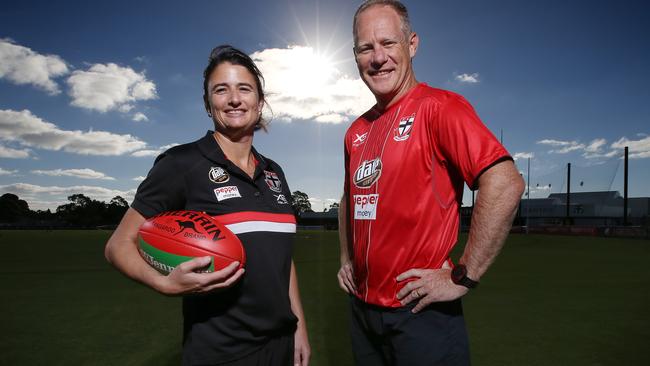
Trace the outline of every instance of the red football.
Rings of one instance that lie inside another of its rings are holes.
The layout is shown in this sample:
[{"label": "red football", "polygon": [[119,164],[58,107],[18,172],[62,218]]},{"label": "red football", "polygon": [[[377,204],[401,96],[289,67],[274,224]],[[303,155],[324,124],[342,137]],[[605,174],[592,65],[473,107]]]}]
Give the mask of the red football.
[{"label": "red football", "polygon": [[240,240],[225,226],[212,217],[202,212],[185,210],[164,212],[146,220],[139,230],[140,254],[153,267],[162,273],[168,274],[179,264],[197,257],[211,256],[213,260],[207,271],[213,271],[222,269],[234,261],[239,261],[241,269],[245,263],[245,252]]}]

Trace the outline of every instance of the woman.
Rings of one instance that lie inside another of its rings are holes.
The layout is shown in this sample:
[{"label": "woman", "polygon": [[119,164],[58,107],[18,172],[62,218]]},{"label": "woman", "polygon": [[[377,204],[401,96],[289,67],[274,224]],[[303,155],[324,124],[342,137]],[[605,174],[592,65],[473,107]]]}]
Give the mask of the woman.
[{"label": "woman", "polygon": [[[123,273],[165,295],[182,295],[184,320],[183,365],[245,365],[254,364],[267,365],[308,364],[310,352],[303,312],[299,297],[296,274],[291,255],[295,224],[290,202],[291,194],[281,169],[276,163],[258,153],[252,146],[254,131],[266,126],[261,114],[265,102],[261,74],[249,56],[228,45],[214,48],[204,73],[204,102],[207,113],[214,123],[215,131],[194,142],[174,147],[160,155],[146,178],[139,187],[132,205],[107,243],[105,252],[107,260]],[[233,228],[246,250],[246,267],[238,270],[238,262],[214,273],[200,273],[200,269],[210,263],[210,257],[200,257],[181,264],[167,276],[161,275],[144,261],[138,253],[137,234],[139,226],[149,217],[161,212],[179,209],[204,211]]]}]

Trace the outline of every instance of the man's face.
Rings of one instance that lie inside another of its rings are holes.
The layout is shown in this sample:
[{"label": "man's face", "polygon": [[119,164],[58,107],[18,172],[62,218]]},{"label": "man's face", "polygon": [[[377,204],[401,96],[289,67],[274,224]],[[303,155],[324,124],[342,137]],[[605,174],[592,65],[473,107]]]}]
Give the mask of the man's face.
[{"label": "man's face", "polygon": [[403,95],[416,83],[411,64],[411,59],[415,54],[418,42],[417,36],[413,33],[407,38],[401,28],[401,21],[398,14],[391,8],[387,6],[373,6],[359,14],[356,22],[357,37],[355,47],[355,57],[360,75],[368,87],[381,104],[387,105]]}]

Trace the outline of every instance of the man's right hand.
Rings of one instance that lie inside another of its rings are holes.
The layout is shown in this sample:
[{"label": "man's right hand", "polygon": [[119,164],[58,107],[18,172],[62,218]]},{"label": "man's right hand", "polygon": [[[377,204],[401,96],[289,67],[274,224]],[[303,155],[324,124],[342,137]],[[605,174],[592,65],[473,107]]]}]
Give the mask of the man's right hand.
[{"label": "man's right hand", "polygon": [[223,269],[213,272],[199,272],[210,264],[211,257],[198,257],[179,265],[168,275],[162,278],[164,282],[161,287],[161,292],[171,296],[193,294],[202,294],[221,289],[225,289],[234,285],[242,276],[244,272],[243,268],[236,270],[239,266],[239,262],[233,262]]},{"label": "man's right hand", "polygon": [[342,290],[349,294],[354,294],[357,292],[352,265],[349,260],[345,261],[342,261],[342,264],[337,274],[339,285]]}]

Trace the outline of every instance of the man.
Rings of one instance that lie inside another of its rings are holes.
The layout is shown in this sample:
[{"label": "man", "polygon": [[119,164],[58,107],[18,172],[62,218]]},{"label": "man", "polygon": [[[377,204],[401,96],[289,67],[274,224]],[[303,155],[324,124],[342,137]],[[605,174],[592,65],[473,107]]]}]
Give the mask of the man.
[{"label": "man", "polygon": [[[369,0],[360,6],[354,17],[354,53],[360,75],[378,102],[350,126],[345,138],[345,185],[340,207],[341,268],[337,275],[341,288],[351,294],[351,332],[356,363],[362,365],[469,365],[469,351],[460,298],[477,284],[499,252],[509,231],[523,188],[523,182],[508,153],[481,122],[470,105],[460,95],[430,87],[416,80],[411,61],[417,50],[420,39],[411,29],[406,8],[399,1]],[[479,191],[473,215],[471,228],[464,252],[456,264],[452,265],[449,255],[457,240],[463,183]]]}]

